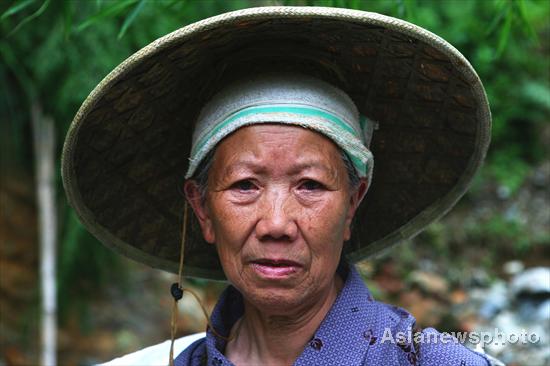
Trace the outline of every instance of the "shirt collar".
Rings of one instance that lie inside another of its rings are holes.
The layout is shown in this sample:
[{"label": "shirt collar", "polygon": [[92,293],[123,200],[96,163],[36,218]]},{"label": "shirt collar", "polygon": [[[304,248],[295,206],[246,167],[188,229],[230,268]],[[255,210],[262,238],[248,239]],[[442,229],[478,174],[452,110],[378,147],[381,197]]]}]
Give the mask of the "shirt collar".
[{"label": "shirt collar", "polygon": [[[353,265],[343,264],[338,271],[345,282],[334,304],[302,353],[296,361],[294,365],[330,364],[330,360],[341,359],[349,360],[351,364],[359,364],[364,358],[369,346],[373,344],[376,338],[374,331],[378,322],[372,308],[375,304],[370,293],[359,274]],[[232,325],[243,315],[244,308],[242,295],[230,284],[222,294],[211,316],[211,323],[218,334],[228,338]],[[212,329],[207,329],[206,346],[208,365],[227,366],[232,364],[223,354],[227,341],[215,335]],[[342,347],[343,339],[346,346]]]}]

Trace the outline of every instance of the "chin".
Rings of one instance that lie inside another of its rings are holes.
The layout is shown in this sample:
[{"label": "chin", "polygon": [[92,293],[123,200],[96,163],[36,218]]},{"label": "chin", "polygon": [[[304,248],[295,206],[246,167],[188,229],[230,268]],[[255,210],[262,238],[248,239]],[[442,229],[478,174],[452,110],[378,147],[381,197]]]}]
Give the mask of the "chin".
[{"label": "chin", "polygon": [[260,311],[269,313],[275,315],[285,315],[304,304],[303,296],[299,296],[296,290],[283,289],[269,290],[261,289],[261,290],[252,292],[252,293],[241,292],[245,300]]}]

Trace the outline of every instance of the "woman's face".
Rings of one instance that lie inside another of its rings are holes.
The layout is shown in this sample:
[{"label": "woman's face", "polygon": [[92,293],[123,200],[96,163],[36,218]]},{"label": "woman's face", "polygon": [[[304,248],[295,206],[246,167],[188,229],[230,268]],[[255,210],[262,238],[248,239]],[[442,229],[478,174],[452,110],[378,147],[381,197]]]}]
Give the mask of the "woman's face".
[{"label": "woman's face", "polygon": [[318,133],[299,127],[270,124],[245,126],[229,136],[218,145],[209,175],[206,203],[203,207],[195,200],[191,200],[207,242],[215,243],[224,272],[229,280],[253,306],[274,313],[284,313],[292,308],[318,300],[334,286],[335,274],[344,241],[350,239],[350,224],[354,213],[365,191],[366,184],[363,180],[357,192],[350,192],[346,168],[336,145]]}]

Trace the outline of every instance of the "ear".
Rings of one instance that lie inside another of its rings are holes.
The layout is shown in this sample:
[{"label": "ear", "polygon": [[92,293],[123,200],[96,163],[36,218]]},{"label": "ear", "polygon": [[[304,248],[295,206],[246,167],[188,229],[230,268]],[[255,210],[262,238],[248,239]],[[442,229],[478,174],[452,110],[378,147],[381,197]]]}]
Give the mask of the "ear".
[{"label": "ear", "polygon": [[358,186],[355,190],[351,192],[349,200],[349,206],[348,211],[346,215],[346,221],[345,226],[346,224],[344,235],[345,242],[351,238],[351,223],[355,214],[367,191],[368,185],[368,180],[365,178],[361,178]]},{"label": "ear", "polygon": [[187,200],[191,206],[195,215],[199,222],[205,241],[212,244],[215,242],[215,235],[212,223],[206,203],[202,199],[201,194],[198,183],[194,180],[187,180],[184,184],[184,192]]}]

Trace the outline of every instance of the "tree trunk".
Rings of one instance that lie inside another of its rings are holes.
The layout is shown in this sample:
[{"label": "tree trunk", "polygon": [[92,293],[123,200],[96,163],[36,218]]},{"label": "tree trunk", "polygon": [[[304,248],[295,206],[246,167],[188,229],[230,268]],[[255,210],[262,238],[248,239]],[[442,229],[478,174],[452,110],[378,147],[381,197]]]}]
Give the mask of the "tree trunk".
[{"label": "tree trunk", "polygon": [[32,127],[34,143],[36,184],[38,206],[40,253],[41,305],[41,318],[42,322],[41,335],[41,343],[42,347],[41,364],[45,366],[55,366],[57,362],[56,357],[56,343],[57,339],[56,328],[57,323],[56,304],[56,253],[57,231],[57,213],[55,199],[55,132],[53,120],[42,115],[39,105],[35,103],[32,108]]}]

